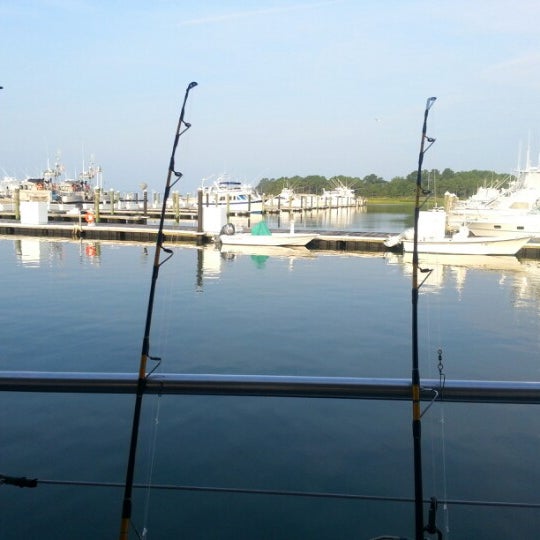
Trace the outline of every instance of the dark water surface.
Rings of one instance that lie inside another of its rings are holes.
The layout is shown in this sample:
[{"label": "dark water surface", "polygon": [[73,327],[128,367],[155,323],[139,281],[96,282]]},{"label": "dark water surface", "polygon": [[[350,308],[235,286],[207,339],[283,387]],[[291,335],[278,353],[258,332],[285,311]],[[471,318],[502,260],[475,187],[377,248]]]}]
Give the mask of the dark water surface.
[{"label": "dark water surface", "polygon": [[[314,252],[295,257],[220,253],[213,248],[175,247],[173,258],[160,269],[151,341],[151,355],[162,357],[161,372],[307,375],[410,378],[410,263],[400,256]],[[411,498],[413,494],[411,407],[406,402],[183,396],[144,397],[136,482],[167,485],[317,492]],[[2,296],[3,327],[0,370],[114,372],[137,372],[153,258],[153,246],[5,238],[0,241],[4,284]],[[540,380],[539,342],[540,264],[509,258],[478,258],[468,261],[430,260],[434,271],[422,289],[419,307],[421,375],[438,377],[436,349],[442,348],[447,379]],[[136,489],[133,522],[146,538],[227,539],[367,539],[385,533],[413,538],[413,508],[410,503],[261,494]],[[540,423],[538,406],[435,403],[423,418],[424,494],[438,499],[538,503]],[[134,396],[1,393],[0,473],[53,481],[118,482],[124,481]],[[33,490],[0,485],[0,539],[117,538],[121,512],[122,488],[44,484]],[[535,538],[540,527],[540,509],[440,504],[439,523],[447,538]],[[382,230],[392,231],[391,216]]]}]

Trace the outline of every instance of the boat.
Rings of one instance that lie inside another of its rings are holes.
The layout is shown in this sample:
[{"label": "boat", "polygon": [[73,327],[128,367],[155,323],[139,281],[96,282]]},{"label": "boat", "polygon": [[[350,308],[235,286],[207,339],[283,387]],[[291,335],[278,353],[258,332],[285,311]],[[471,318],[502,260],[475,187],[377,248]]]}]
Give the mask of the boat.
[{"label": "boat", "polygon": [[469,221],[467,225],[473,234],[487,236],[498,236],[512,234],[526,234],[532,237],[540,237],[540,209],[537,208],[525,214],[502,214],[494,216],[480,218]]},{"label": "boat", "polygon": [[448,215],[448,224],[450,228],[459,227],[463,222],[468,224],[474,221],[479,221],[522,216],[536,210],[540,207],[540,166],[531,166],[527,157],[527,166],[522,169],[518,168],[514,177],[508,184],[508,188],[500,185],[484,186],[480,187],[474,195],[460,202],[455,195],[450,193],[445,193],[445,209]]},{"label": "boat", "polygon": [[222,176],[210,186],[202,186],[203,196],[203,205],[214,205],[226,207],[228,214],[262,213],[263,207],[263,203],[262,196],[251,186],[238,181],[229,180],[226,176]]},{"label": "boat", "polygon": [[329,190],[324,189],[321,197],[324,204],[329,207],[335,207],[339,208],[344,207],[352,207],[364,205],[366,201],[362,198],[357,198],[353,189],[345,185],[338,183],[333,189]]},{"label": "boat", "polygon": [[298,209],[302,208],[302,196],[296,194],[293,189],[288,187],[284,187],[279,194],[271,198],[266,201],[266,205],[272,208],[283,209],[287,210]]},{"label": "boat", "polygon": [[[420,211],[418,219],[418,230],[417,247],[418,253],[446,254],[457,255],[514,255],[530,240],[531,236],[524,234],[497,236],[472,236],[468,227],[464,225],[460,227],[459,231],[449,236],[446,235],[446,211],[439,209],[427,211]],[[389,237],[384,242],[386,247],[393,248],[401,245],[405,253],[411,253],[414,249],[414,229],[407,229],[403,233]]]},{"label": "boat", "polygon": [[319,235],[312,233],[295,233],[293,226],[289,232],[271,232],[265,222],[261,221],[251,229],[251,232],[236,232],[234,225],[229,223],[224,226],[221,231],[218,240],[222,246],[236,245],[247,246],[271,246],[276,247],[305,246],[311,241]]},{"label": "boat", "polygon": [[56,200],[64,204],[74,204],[86,202],[92,200],[90,187],[86,181],[70,179],[66,179],[55,186],[54,194],[56,195]]},{"label": "boat", "polygon": [[219,250],[221,254],[259,256],[284,258],[311,258],[315,257],[312,251],[304,246],[282,246],[260,245],[241,245],[229,244],[227,245],[221,245]]}]

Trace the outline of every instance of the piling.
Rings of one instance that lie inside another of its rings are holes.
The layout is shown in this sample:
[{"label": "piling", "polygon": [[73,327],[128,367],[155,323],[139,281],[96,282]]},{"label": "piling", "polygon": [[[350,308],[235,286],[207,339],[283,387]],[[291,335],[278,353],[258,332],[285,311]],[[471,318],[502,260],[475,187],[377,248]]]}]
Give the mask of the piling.
[{"label": "piling", "polygon": [[15,187],[13,201],[14,199],[14,206],[15,218],[16,220],[20,220],[20,189]]},{"label": "piling", "polygon": [[94,206],[95,222],[98,223],[100,222],[100,200],[101,192],[100,188],[96,188],[94,192]]}]

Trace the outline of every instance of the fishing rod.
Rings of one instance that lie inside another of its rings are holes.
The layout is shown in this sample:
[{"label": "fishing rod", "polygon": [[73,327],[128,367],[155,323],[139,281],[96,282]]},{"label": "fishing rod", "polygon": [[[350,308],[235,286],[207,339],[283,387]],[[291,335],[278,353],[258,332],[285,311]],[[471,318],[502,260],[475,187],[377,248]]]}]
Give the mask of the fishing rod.
[{"label": "fishing rod", "polygon": [[[151,284],[147,309],[146,319],[139,370],[134,411],[124,492],[119,540],[128,540],[132,509],[132,497],[134,478],[136,451],[137,447],[142,401],[147,380],[154,370],[147,374],[146,368],[148,359],[157,360],[161,359],[150,356],[150,334],[156,285],[161,265],[171,258],[173,254],[172,250],[163,246],[164,236],[163,232],[167,201],[172,187],[180,180],[182,173],[175,171],[175,156],[180,136],[192,126],[184,121],[185,107],[190,90],[198,84],[191,81],[186,90],[179,118],[171,154],[165,188],[156,243]],[[162,251],[168,255],[160,261]]]},{"label": "fishing rod", "polygon": [[[442,535],[435,525],[437,502],[435,498],[431,499],[429,514],[429,523],[424,527],[423,494],[422,468],[421,435],[420,384],[418,344],[418,303],[419,289],[427,277],[419,284],[419,272],[428,273],[432,271],[419,268],[418,247],[418,226],[420,209],[429,196],[430,192],[422,187],[422,168],[424,155],[436,140],[427,136],[427,122],[429,111],[437,97],[431,97],[427,99],[424,116],[419,155],[416,185],[414,221],[413,260],[412,285],[412,395],[413,415],[412,428],[414,448],[415,515],[415,540],[423,540],[423,533],[436,534],[442,539]],[[427,198],[421,202],[422,195]]]}]

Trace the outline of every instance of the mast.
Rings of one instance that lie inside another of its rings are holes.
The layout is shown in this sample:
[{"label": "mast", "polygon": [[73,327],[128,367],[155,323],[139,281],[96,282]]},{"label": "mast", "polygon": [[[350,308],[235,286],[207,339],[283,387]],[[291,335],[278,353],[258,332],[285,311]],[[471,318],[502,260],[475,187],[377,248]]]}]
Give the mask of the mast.
[{"label": "mast", "polygon": [[[418,224],[420,209],[425,201],[420,202],[421,196],[428,196],[430,192],[422,189],[422,167],[424,155],[436,140],[426,136],[428,115],[431,107],[435,101],[436,97],[429,97],[425,108],[419,155],[416,186],[414,221],[413,261],[412,284],[412,405],[413,413],[412,428],[414,448],[414,473],[415,495],[415,540],[422,540],[424,528],[422,470],[421,437],[420,385],[418,350],[418,298],[419,290],[418,275],[419,271],[418,256]],[[427,141],[428,145],[424,146]]]},{"label": "mast", "polygon": [[[133,419],[125,484],[119,540],[128,540],[132,511],[132,496],[138,435],[141,412],[142,401],[145,390],[146,382],[149,376],[146,369],[148,359],[153,357],[149,356],[150,342],[150,336],[155,290],[160,268],[172,255],[172,250],[168,249],[163,246],[164,237],[163,232],[167,200],[171,189],[181,178],[182,173],[175,171],[175,155],[180,136],[192,126],[184,120],[185,107],[189,91],[198,84],[191,81],[186,90],[179,118],[171,155],[165,188],[158,232],[156,243],[150,292],[148,301],[146,319],[139,370]],[[164,260],[160,261],[161,250],[167,254]],[[171,182],[173,174],[176,178]]]}]

